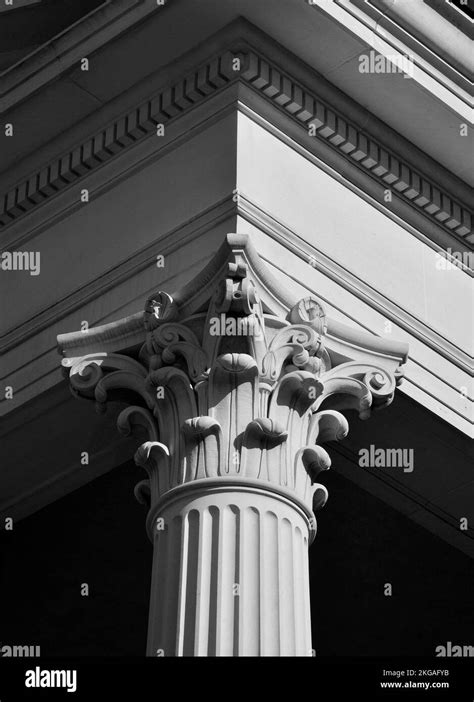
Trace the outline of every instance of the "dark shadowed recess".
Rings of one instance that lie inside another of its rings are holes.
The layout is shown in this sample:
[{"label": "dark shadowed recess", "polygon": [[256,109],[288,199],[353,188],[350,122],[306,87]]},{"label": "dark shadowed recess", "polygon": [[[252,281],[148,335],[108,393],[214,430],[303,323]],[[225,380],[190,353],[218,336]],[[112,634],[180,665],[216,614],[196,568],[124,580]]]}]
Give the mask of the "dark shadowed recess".
[{"label": "dark shadowed recess", "polygon": [[15,8],[14,3],[11,9],[3,11],[0,15],[0,72],[4,71],[40,46],[95,9],[99,6],[104,4],[104,0],[41,0],[41,2],[27,6]]},{"label": "dark shadowed recess", "polygon": [[[327,472],[324,482],[329,491],[330,499],[318,516],[318,534],[310,550],[313,644],[317,655],[379,656],[434,656],[436,647],[449,641],[460,645],[472,644],[474,625],[473,593],[474,587],[474,561],[422,527],[334,471]],[[392,596],[384,595],[385,584],[392,584]]]},{"label": "dark shadowed recess", "polygon": [[[142,474],[130,461],[17,524],[11,532],[1,531],[0,617],[2,645],[41,645],[41,655],[102,656],[121,655],[142,656],[145,652],[152,549],[144,530],[145,510],[133,500],[133,487]],[[471,645],[474,620],[472,601],[474,567],[472,560],[337,473],[337,469],[325,475],[331,498],[318,517],[318,534],[310,552],[313,645],[318,656],[434,655],[436,646],[448,642]],[[81,597],[81,584],[89,584],[89,597]],[[384,596],[384,584],[392,583],[392,597]]]},{"label": "dark shadowed recess", "polygon": [[474,9],[472,0],[448,0],[450,5],[451,4],[459,10],[471,19],[474,19]]}]

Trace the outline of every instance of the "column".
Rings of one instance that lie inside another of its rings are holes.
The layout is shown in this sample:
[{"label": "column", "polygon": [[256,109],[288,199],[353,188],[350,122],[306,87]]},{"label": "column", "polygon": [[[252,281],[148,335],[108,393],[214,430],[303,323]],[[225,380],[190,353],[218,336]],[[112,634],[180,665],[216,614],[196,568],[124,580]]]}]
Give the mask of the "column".
[{"label": "column", "polygon": [[154,512],[151,525],[154,550],[147,654],[151,656],[161,655],[208,656],[300,656],[311,655],[308,561],[309,524],[307,515],[283,494],[272,493],[249,483],[229,481],[223,486],[215,481],[208,485],[193,485],[191,490],[178,490]]},{"label": "column", "polygon": [[73,335],[62,338],[63,353],[75,345],[89,352],[63,359],[74,393],[94,400],[100,412],[125,389],[129,405],[118,415],[117,426],[124,435],[146,432],[148,439],[137,448],[135,462],[148,473],[135,489],[137,498],[148,505],[147,531],[154,547],[147,651],[148,656],[311,656],[308,550],[317,530],[314,512],[326,504],[327,490],[316,478],[332,463],[322,443],[343,438],[349,428],[341,409],[356,409],[362,418],[392,401],[406,351],[399,346],[358,333],[328,319],[320,302],[313,295],[292,303],[279,283],[270,276],[246,236],[232,234],[198,277],[173,296],[161,291],[149,296],[142,314],[88,332],[88,340]]}]

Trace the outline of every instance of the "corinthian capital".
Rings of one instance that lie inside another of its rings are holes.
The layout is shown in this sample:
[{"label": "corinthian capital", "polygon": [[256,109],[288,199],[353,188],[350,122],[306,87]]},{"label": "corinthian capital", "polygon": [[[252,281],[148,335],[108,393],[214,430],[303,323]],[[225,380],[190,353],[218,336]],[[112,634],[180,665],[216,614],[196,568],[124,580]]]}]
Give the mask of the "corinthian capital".
[{"label": "corinthian capital", "polygon": [[139,427],[147,432],[148,440],[139,447],[134,460],[148,472],[148,481],[141,482],[136,494],[150,502],[151,514],[169,495],[189,484],[228,484],[251,485],[278,493],[296,504],[311,520],[313,510],[325,505],[327,489],[316,481],[320,472],[330,467],[330,457],[320,444],[345,437],[349,427],[342,411],[355,408],[363,420],[392,401],[406,355],[406,347],[354,331],[328,318],[321,302],[313,295],[295,301],[270,274],[245,235],[230,234],[214,258],[194,280],[173,295],[159,290],[147,299],[143,313],[90,331],[86,338],[81,333],[58,337],[73,393],[95,401],[98,411],[104,411],[110,398],[136,398],[118,416],[118,429],[128,435]]}]

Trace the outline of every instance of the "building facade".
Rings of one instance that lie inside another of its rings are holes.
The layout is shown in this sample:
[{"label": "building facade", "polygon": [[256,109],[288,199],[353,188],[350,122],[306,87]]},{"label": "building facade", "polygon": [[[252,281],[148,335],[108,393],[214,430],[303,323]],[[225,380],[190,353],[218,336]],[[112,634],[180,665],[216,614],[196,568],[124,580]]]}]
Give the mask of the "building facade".
[{"label": "building facade", "polygon": [[[56,654],[146,653],[151,656],[363,655],[381,653],[432,655],[448,640],[470,645],[474,504],[473,454],[472,137],[470,18],[450,3],[433,0],[289,0],[217,2],[122,0],[65,7],[46,31],[55,4],[46,0],[4,10],[9,30],[36,17],[39,46],[24,55],[16,44],[3,54],[1,203],[4,398],[1,407],[5,463],[0,473],[1,518],[6,568],[4,583],[7,635]],[[44,557],[58,564],[48,583],[39,580],[24,617],[14,602],[25,562],[35,558],[32,534],[43,534]],[[39,609],[52,610],[54,601],[71,610],[77,637],[59,644],[65,625],[54,616],[42,621]],[[323,623],[326,600],[345,615],[340,641]],[[132,619],[141,621],[140,636],[110,644]],[[135,539],[145,516],[152,547],[137,550]],[[105,602],[126,593],[122,619]],[[80,634],[90,627],[104,636],[101,645]],[[66,556],[62,530],[71,531],[72,553]],[[351,639],[368,617],[375,620]]]}]

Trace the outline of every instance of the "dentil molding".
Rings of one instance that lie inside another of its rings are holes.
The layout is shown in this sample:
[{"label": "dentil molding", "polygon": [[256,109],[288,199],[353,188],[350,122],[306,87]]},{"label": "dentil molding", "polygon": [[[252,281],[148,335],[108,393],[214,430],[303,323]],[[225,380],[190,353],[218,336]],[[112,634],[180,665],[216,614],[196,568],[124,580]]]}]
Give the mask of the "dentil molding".
[{"label": "dentil molding", "polygon": [[393,150],[361,128],[356,123],[320,97],[315,89],[310,89],[246,43],[239,41],[231,49],[223,51],[201,64],[197,68],[110,123],[104,128],[28,177],[0,197],[0,227],[4,228],[26,213],[80,180],[135,144],[149,137],[156,136],[158,125],[165,125],[224,88],[237,81],[249,86],[316,139],[323,142],[354,166],[388,189],[393,190],[402,200],[453,236],[453,241],[468,247],[474,240],[471,228],[471,214],[467,205],[421,172]]}]

